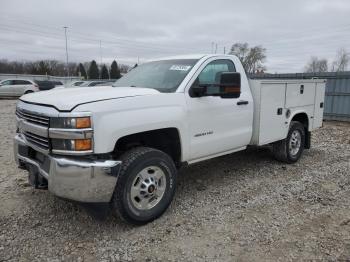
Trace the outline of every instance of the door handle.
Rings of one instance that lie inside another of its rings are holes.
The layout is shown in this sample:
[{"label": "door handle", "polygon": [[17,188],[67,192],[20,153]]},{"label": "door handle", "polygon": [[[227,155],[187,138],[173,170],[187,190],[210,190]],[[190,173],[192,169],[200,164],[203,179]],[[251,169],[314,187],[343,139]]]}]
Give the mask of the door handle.
[{"label": "door handle", "polygon": [[239,101],[238,100],[237,105],[246,105],[250,103],[247,101]]}]

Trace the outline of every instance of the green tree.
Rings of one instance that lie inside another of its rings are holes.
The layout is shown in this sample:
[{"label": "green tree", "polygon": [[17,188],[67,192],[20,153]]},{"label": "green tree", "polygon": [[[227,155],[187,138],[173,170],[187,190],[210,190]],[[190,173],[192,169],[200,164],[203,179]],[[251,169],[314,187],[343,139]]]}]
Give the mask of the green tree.
[{"label": "green tree", "polygon": [[77,68],[77,75],[83,77],[81,78],[87,79],[87,75],[84,65],[81,63],[80,62]]},{"label": "green tree", "polygon": [[106,65],[103,65],[101,71],[101,79],[109,79],[109,73],[107,68]]},{"label": "green tree", "polygon": [[121,76],[120,70],[116,61],[114,60],[111,65],[110,76],[111,79],[119,79]]},{"label": "green tree", "polygon": [[97,64],[95,60],[91,60],[93,61],[91,62],[88,70],[88,78],[91,79],[98,79],[99,77],[99,70]]}]

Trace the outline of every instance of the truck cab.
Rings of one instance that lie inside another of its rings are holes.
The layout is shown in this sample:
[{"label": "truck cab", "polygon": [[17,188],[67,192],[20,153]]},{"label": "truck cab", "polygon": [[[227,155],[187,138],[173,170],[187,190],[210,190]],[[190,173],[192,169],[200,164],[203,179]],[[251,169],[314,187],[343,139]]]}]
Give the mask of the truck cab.
[{"label": "truck cab", "polygon": [[143,224],[158,218],[166,209],[174,196],[178,167],[242,150],[251,145],[270,145],[277,160],[294,164],[301,156],[304,148],[310,148],[310,132],[322,125],[324,90],[324,80],[249,80],[239,59],[230,55],[192,55],[161,59],[146,63],[135,68],[116,82],[113,86],[54,90],[21,97],[16,109],[17,127],[14,148],[17,165],[28,170],[30,183],[36,188],[48,188],[50,192],[60,197],[82,202],[99,202],[110,203],[111,208],[117,216],[131,223]]}]

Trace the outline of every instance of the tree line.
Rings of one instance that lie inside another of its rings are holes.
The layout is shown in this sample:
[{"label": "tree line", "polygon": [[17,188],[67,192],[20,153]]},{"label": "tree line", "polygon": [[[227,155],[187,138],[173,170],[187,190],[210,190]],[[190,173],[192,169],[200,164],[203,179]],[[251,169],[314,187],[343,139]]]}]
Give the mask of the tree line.
[{"label": "tree line", "polygon": [[13,74],[27,74],[40,75],[63,76],[79,76],[85,79],[116,79],[120,78],[122,73],[126,73],[129,69],[129,66],[122,64],[119,66],[115,59],[109,67],[106,64],[98,65],[94,59],[90,62],[80,63],[70,62],[67,69],[66,63],[56,60],[22,61],[24,62],[14,61],[9,61],[5,59],[0,59],[0,73]]},{"label": "tree line", "polygon": [[308,73],[329,72],[329,71],[334,72],[342,72],[347,70],[350,62],[350,53],[348,53],[346,49],[342,48],[338,50],[336,55],[333,61],[328,61],[328,59],[323,58],[319,58],[315,56],[311,57],[309,61],[306,65],[304,71]]},{"label": "tree line", "polygon": [[[105,64],[99,65],[94,61],[82,63],[68,63],[68,70],[65,63],[55,60],[44,60],[32,62],[25,62],[9,61],[4,59],[0,61],[0,73],[26,74],[62,76],[67,76],[67,72],[71,76],[80,76],[85,79],[117,79],[121,77],[121,73],[127,73],[130,67],[122,64],[118,65],[115,59],[108,68]],[[264,64],[266,60],[266,49],[261,45],[250,47],[248,43],[241,43],[239,42],[232,45],[229,54],[235,55],[240,59],[245,70],[248,74],[263,73],[266,69]],[[326,59],[321,59],[317,57],[312,57],[306,65],[303,71],[313,73],[330,71],[337,72],[346,71],[350,62],[350,54],[343,48],[338,50],[337,54],[334,60],[330,62]]]},{"label": "tree line", "polygon": [[[257,46],[249,47],[248,43],[236,43],[231,46],[230,54],[236,55],[241,61],[245,70],[248,74],[263,73],[266,69],[264,63],[266,60],[266,49],[261,46]],[[311,57],[304,68],[304,71],[309,73],[326,72],[343,72],[347,70],[350,63],[350,53],[348,53],[346,49],[342,48],[337,51],[334,61],[329,61],[326,59],[321,59],[315,56]]]}]

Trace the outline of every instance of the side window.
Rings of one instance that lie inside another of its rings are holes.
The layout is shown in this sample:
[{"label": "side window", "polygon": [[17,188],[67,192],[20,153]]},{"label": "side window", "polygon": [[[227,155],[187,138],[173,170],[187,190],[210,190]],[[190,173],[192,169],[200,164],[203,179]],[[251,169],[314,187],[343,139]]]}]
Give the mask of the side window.
[{"label": "side window", "polygon": [[27,85],[32,84],[28,81],[24,80],[16,80],[12,81],[15,82],[12,84],[17,85]]},{"label": "side window", "polygon": [[13,80],[12,83],[14,85],[21,85],[22,83],[21,82],[23,81],[19,80]]},{"label": "side window", "polygon": [[231,60],[217,60],[208,64],[202,71],[198,76],[199,84],[208,84],[206,85],[214,84],[218,84],[220,81],[220,76],[222,72],[234,72],[236,71],[233,63]]},{"label": "side window", "polygon": [[213,93],[217,93],[219,88],[218,84],[220,83],[220,79],[221,73],[226,72],[236,72],[235,67],[232,61],[227,59],[224,59],[220,60],[216,60],[212,62],[211,62],[207,65],[206,66],[198,76],[194,84],[195,85],[208,85],[207,90],[207,94]]},{"label": "side window", "polygon": [[8,81],[4,81],[0,84],[5,85],[11,85],[12,84],[12,80],[6,80]]}]

